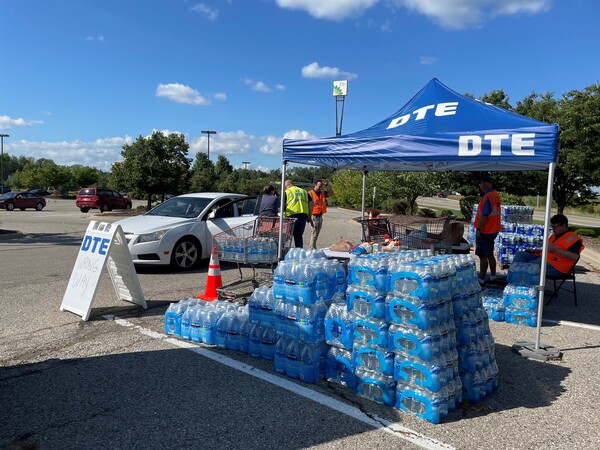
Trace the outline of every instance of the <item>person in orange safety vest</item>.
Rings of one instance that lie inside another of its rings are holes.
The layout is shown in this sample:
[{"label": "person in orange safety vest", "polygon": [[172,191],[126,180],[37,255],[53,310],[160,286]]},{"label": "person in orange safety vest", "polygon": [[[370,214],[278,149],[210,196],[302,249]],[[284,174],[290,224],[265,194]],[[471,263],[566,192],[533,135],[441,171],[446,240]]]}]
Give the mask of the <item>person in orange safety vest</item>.
[{"label": "person in orange safety vest", "polygon": [[[550,220],[553,234],[551,234],[548,240],[548,248],[546,274],[553,276],[567,274],[578,260],[585,247],[582,238],[576,233],[569,230],[567,217],[561,214],[556,214]],[[538,254],[525,251],[519,252],[515,255],[514,262],[530,262],[541,263],[541,258]]]},{"label": "person in orange safety vest", "polygon": [[486,280],[487,269],[490,268],[490,281],[494,281],[496,277],[496,261],[494,253],[494,243],[498,233],[502,230],[501,221],[501,205],[500,198],[497,192],[492,186],[492,178],[487,174],[483,174],[480,179],[479,186],[483,195],[477,207],[477,211],[474,223],[474,227],[476,231],[476,245],[475,254],[479,257],[480,261],[479,280],[480,284],[484,284]]},{"label": "person in orange safety vest", "polygon": [[314,189],[308,192],[309,202],[309,208],[311,208],[311,219],[309,223],[312,229],[309,248],[315,250],[317,249],[317,240],[323,225],[323,216],[327,211],[327,205],[326,198],[333,195],[333,191],[325,179],[315,181]]}]

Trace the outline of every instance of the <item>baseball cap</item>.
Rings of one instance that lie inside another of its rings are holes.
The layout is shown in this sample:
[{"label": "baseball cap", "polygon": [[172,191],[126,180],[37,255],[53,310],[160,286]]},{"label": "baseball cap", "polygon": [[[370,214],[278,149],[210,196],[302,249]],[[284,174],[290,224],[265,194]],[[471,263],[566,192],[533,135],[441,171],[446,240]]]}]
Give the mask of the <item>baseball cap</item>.
[{"label": "baseball cap", "polygon": [[492,183],[492,179],[490,175],[488,174],[483,174],[480,178],[480,180],[479,181]]}]

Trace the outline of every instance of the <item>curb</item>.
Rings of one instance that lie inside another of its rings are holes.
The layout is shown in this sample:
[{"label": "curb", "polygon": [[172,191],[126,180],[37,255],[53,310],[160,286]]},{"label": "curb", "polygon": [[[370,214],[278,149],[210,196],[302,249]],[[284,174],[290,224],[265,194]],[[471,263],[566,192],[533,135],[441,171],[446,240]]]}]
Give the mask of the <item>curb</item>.
[{"label": "curb", "polygon": [[24,237],[23,236],[23,235],[20,231],[16,230],[2,230],[2,232],[0,232],[0,240],[7,240]]}]

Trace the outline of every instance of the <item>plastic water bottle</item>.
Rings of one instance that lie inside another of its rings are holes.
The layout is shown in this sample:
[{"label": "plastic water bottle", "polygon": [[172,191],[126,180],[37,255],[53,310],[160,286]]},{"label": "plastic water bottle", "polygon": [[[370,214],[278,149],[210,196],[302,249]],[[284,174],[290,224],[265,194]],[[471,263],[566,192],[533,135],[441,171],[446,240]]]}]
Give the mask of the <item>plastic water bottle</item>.
[{"label": "plastic water bottle", "polygon": [[[419,358],[411,357],[401,358],[403,357],[397,357],[394,363],[393,378],[408,385],[412,385],[421,388],[425,388],[432,392],[438,392],[448,383],[448,368],[446,360],[443,355],[430,361],[424,361]],[[451,380],[454,376],[453,371],[451,370]]]},{"label": "plastic water bottle", "polygon": [[334,346],[351,350],[352,348],[354,330],[353,315],[348,313],[345,301],[333,302],[327,312],[324,320],[325,338],[327,344]]},{"label": "plastic water bottle", "polygon": [[364,346],[353,348],[353,359],[355,367],[359,367],[370,371],[379,373],[386,376],[392,376],[394,373],[394,353],[391,352]]},{"label": "plastic water bottle", "polygon": [[313,345],[305,344],[301,347],[300,356],[300,369],[299,378],[306,383],[314,383],[325,376],[325,369],[327,349],[328,348],[325,344],[321,345],[319,344]]},{"label": "plastic water bottle", "polygon": [[286,351],[289,344],[289,339],[284,336],[278,336],[277,341],[275,346],[274,359],[274,367],[275,371],[282,374],[286,374]]},{"label": "plastic water bottle", "polygon": [[294,339],[290,339],[288,345],[286,349],[286,374],[292,378],[300,378],[300,354],[303,344],[298,340]]},{"label": "plastic water bottle", "polygon": [[385,293],[368,287],[356,287],[353,285],[347,289],[348,299],[348,306],[349,310],[353,311],[359,316],[367,318],[382,319],[386,318],[385,305],[386,298]]},{"label": "plastic water bottle", "polygon": [[286,287],[286,279],[289,274],[289,269],[291,266],[288,261],[280,261],[277,266],[274,272],[273,277],[273,294],[276,300],[285,299]]},{"label": "plastic water bottle", "polygon": [[275,303],[274,309],[275,325],[275,329],[277,334],[281,336],[286,335],[287,317],[287,302],[282,299],[275,298]]},{"label": "plastic water bottle", "polygon": [[243,314],[240,316],[239,339],[239,350],[245,353],[249,353],[249,341],[250,329],[252,325],[249,320],[249,314]]},{"label": "plastic water bottle", "polygon": [[226,347],[231,350],[239,350],[240,346],[239,336],[241,321],[239,311],[232,314],[227,326]]},{"label": "plastic water bottle", "polygon": [[260,358],[262,351],[262,339],[264,332],[264,327],[259,324],[252,324],[250,328],[249,335],[249,342],[248,351],[249,355],[253,357]]},{"label": "plastic water bottle", "polygon": [[385,320],[364,318],[357,318],[354,323],[354,334],[353,338],[355,346],[367,346],[375,348],[388,349],[388,331],[390,327]]},{"label": "plastic water bottle", "polygon": [[168,308],[165,314],[165,321],[164,319],[165,327],[165,334],[170,335],[181,335],[181,322],[179,319],[179,327],[178,324],[178,317],[181,312],[181,317],[185,310],[180,304],[180,302],[176,303],[171,303]]},{"label": "plastic water bottle", "polygon": [[320,301],[312,305],[298,305],[298,316],[296,324],[299,330],[298,338],[308,344],[316,344],[325,341],[324,322],[325,316],[328,309],[324,302]]},{"label": "plastic water bottle", "polygon": [[311,263],[299,263],[296,270],[297,276],[296,278],[297,282],[296,286],[297,296],[297,302],[304,304],[312,304],[316,301],[315,282],[316,269]]},{"label": "plastic water bottle", "polygon": [[194,315],[197,307],[196,305],[191,305],[193,306],[188,307],[184,313],[181,320],[181,338],[185,340],[191,340],[191,322]]},{"label": "plastic water bottle", "polygon": [[265,294],[262,299],[260,306],[261,312],[261,324],[265,326],[271,327],[275,327],[275,311],[274,313],[275,305],[275,299],[272,288],[266,289]]},{"label": "plastic water bottle", "polygon": [[198,305],[195,310],[195,314],[192,316],[190,332],[190,339],[194,342],[198,343],[202,341],[201,334],[201,329],[203,325],[205,312],[205,307]]},{"label": "plastic water bottle", "polygon": [[227,339],[229,324],[232,318],[232,311],[225,311],[220,318],[217,323],[216,332],[216,345],[220,348],[227,348],[228,339]]},{"label": "plastic water bottle", "polygon": [[445,387],[438,393],[433,393],[428,390],[398,382],[396,396],[395,406],[396,408],[432,423],[437,424],[448,414],[448,393]]},{"label": "plastic water bottle", "polygon": [[439,327],[435,327],[425,330],[404,325],[398,325],[392,324],[389,328],[389,347],[394,352],[405,356],[414,357],[418,357],[425,361],[429,361],[441,354],[441,336]]},{"label": "plastic water bottle", "polygon": [[298,324],[298,318],[299,311],[302,306],[296,302],[286,303],[285,312],[285,335],[290,338],[295,339],[299,339],[300,335],[300,330]]},{"label": "plastic water bottle", "polygon": [[203,325],[201,329],[201,336],[203,344],[212,345],[216,345],[216,327],[217,323],[223,312],[223,311],[214,307],[208,308],[204,317]]},{"label": "plastic water bottle", "polygon": [[260,346],[261,356],[263,359],[272,360],[274,359],[275,346],[277,338],[274,328],[268,327],[264,327]]},{"label": "plastic water bottle", "polygon": [[359,396],[390,406],[394,405],[396,383],[392,377],[388,377],[376,372],[372,372],[359,367],[355,369],[356,380],[355,395]]},{"label": "plastic water bottle", "polygon": [[255,289],[248,300],[249,318],[250,322],[254,324],[257,323],[262,323],[262,311],[261,307],[267,288],[262,286]]},{"label": "plastic water bottle", "polygon": [[434,316],[432,313],[432,305],[426,301],[424,301],[415,296],[407,295],[395,291],[391,291],[386,298],[385,304],[386,314],[386,321],[397,324],[406,324],[417,327],[422,329],[426,329],[433,325]]},{"label": "plastic water bottle", "polygon": [[356,378],[354,374],[355,367],[353,362],[352,351],[335,347],[331,347],[328,352],[327,356],[326,371],[326,377],[328,381],[346,386],[353,389],[356,384]]}]

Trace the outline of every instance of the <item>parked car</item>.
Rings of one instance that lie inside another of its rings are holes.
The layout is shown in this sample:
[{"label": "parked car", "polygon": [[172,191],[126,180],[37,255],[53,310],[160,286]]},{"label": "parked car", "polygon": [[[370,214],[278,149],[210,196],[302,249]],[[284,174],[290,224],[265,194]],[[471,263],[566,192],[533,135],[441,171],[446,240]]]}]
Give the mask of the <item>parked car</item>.
[{"label": "parked car", "polygon": [[213,245],[212,238],[215,234],[256,219],[259,205],[259,198],[229,193],[213,193],[206,192],[181,195],[170,199],[156,206],[145,214],[116,221],[123,229],[134,264],[143,265],[169,265],[180,270],[192,269],[202,260],[209,257]]},{"label": "parked car", "polygon": [[46,201],[44,198],[29,192],[10,192],[0,196],[0,207],[9,211],[12,211],[17,208],[23,211],[27,208],[33,208],[40,211],[46,206]]},{"label": "parked car", "polygon": [[50,195],[50,192],[46,191],[48,190],[40,189],[30,189],[28,192],[32,193],[41,197],[47,196]]},{"label": "parked car", "polygon": [[87,213],[91,209],[98,209],[102,212],[109,211],[113,209],[132,209],[132,203],[130,199],[124,196],[117,191],[105,188],[93,187],[95,188],[82,188],[79,192],[76,198],[76,205],[83,213]]},{"label": "parked car", "polygon": [[12,192],[12,189],[10,187],[6,186],[0,185],[0,195],[3,195],[1,194]]}]

